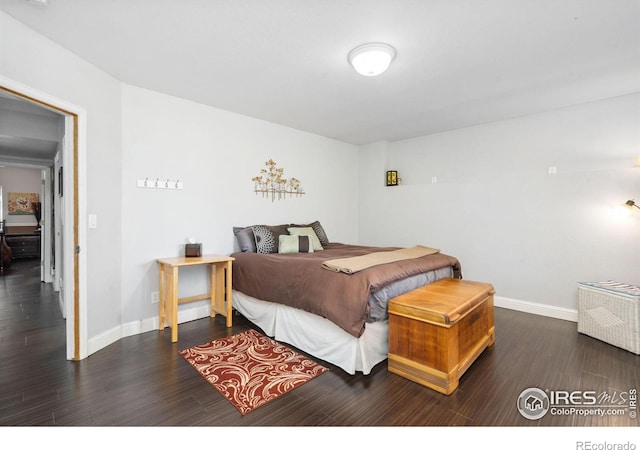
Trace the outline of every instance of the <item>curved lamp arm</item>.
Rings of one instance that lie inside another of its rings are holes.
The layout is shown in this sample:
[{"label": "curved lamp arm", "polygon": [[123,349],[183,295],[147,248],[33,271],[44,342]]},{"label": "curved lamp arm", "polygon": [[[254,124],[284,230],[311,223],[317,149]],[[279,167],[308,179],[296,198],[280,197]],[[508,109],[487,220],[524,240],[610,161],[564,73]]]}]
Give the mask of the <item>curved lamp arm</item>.
[{"label": "curved lamp arm", "polygon": [[625,202],[625,205],[631,208],[631,207],[635,207],[639,209],[640,209],[640,205],[639,207],[634,200],[629,200]]}]

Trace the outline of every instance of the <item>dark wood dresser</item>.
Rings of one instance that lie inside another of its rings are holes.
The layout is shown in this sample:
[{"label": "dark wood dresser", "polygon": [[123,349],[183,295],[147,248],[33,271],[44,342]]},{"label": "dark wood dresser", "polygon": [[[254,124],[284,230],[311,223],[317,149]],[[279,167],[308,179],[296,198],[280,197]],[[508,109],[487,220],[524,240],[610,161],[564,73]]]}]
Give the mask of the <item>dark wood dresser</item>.
[{"label": "dark wood dresser", "polygon": [[12,253],[13,259],[19,259],[40,258],[41,240],[40,231],[36,231],[34,227],[12,227],[8,226],[6,231],[5,240],[11,249]]}]

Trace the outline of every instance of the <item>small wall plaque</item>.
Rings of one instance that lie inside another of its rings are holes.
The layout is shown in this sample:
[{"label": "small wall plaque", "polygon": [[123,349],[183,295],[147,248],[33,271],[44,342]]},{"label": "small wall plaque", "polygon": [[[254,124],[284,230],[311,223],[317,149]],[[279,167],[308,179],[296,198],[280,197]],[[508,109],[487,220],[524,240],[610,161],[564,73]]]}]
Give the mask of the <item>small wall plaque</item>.
[{"label": "small wall plaque", "polygon": [[397,186],[398,184],[398,180],[397,171],[393,170],[391,171],[387,171],[386,174],[386,185],[389,186]]}]

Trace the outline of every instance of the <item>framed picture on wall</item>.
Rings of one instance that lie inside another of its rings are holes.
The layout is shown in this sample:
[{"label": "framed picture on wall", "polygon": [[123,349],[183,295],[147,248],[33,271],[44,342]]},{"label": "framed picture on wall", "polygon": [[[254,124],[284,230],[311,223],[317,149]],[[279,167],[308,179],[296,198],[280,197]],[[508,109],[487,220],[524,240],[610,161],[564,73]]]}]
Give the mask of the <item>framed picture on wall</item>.
[{"label": "framed picture on wall", "polygon": [[393,170],[386,172],[386,185],[389,186],[397,186],[398,182],[397,171]]},{"label": "framed picture on wall", "polygon": [[34,215],[32,204],[39,202],[39,193],[9,192],[8,191],[7,197],[7,203],[8,215]]}]

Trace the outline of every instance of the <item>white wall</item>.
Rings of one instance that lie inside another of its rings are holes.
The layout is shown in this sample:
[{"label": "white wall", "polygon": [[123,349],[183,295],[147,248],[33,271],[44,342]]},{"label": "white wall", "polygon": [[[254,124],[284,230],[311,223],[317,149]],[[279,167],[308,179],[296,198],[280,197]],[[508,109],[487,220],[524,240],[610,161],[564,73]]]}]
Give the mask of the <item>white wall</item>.
[{"label": "white wall", "polygon": [[[151,292],[158,290],[157,258],[182,255],[187,237],[194,236],[203,246],[203,252],[228,255],[237,249],[232,227],[256,224],[304,223],[320,220],[331,240],[349,242],[357,241],[358,170],[358,150],[355,146],[132,86],[123,86],[123,150],[122,215],[123,245],[122,260],[123,278],[121,299],[124,323],[157,317],[157,306],[150,303]],[[252,179],[271,157],[285,171],[283,176],[299,178],[306,193],[302,197],[272,201],[255,195]],[[202,268],[186,268],[180,272],[180,297],[207,292],[206,278]],[[136,188],[136,179],[180,179],[184,184],[184,190],[163,190]],[[206,306],[206,301],[182,306],[179,321],[201,316],[202,311],[189,315],[189,310]],[[148,320],[141,328],[150,326]]]},{"label": "white wall", "polygon": [[87,332],[90,338],[121,324],[120,302],[121,284],[121,171],[121,86],[120,82],[58,45],[31,30],[4,13],[0,11],[0,75],[84,109],[87,113],[86,191],[81,193],[90,213],[98,214],[100,227],[88,231],[86,253],[88,286]]},{"label": "white wall", "polygon": [[[576,311],[576,282],[612,279],[640,285],[640,214],[620,215],[620,204],[631,198],[640,199],[640,167],[634,167],[634,159],[640,152],[640,93],[535,115],[391,143],[376,143],[362,148],[360,159],[360,194],[359,233],[361,243],[406,246],[418,243],[436,247],[460,259],[465,278],[493,283],[504,304],[514,300],[549,305],[548,312]],[[384,187],[384,171],[388,169],[398,170],[404,184],[397,187]],[[548,167],[557,167],[557,175],[548,175]]]},{"label": "white wall", "polygon": [[[361,148],[126,85],[0,12],[0,74],[87,110],[86,198],[88,213],[98,215],[98,228],[88,230],[87,255],[88,293],[88,334],[94,351],[123,335],[148,330],[158,313],[149,296],[157,285],[156,257],[178,255],[187,236],[194,236],[203,243],[205,253],[233,252],[233,225],[321,220],[331,240],[386,245],[428,244],[460,258],[466,278],[492,282],[501,297],[574,310],[576,281],[612,278],[640,284],[639,219],[610,216],[611,206],[640,195],[639,169],[631,167],[631,159],[639,153],[639,95],[635,95],[394,143],[375,143]],[[290,175],[299,178],[307,193],[303,198],[272,202],[254,196],[251,179],[270,157]],[[184,181],[183,191],[154,191],[135,188],[135,180],[146,177],[165,177]],[[395,188],[384,188],[384,170],[397,169],[405,184]],[[191,272],[181,288],[199,290],[203,278]],[[546,175],[548,166],[557,166],[558,175]],[[432,176],[438,177],[438,184],[429,184]]]},{"label": "white wall", "polygon": [[[319,219],[332,240],[350,242],[357,241],[358,149],[352,145],[200,105],[131,86],[127,86],[0,12],[0,75],[87,110],[86,200],[88,213],[98,216],[98,227],[87,232],[88,315],[89,354],[124,336],[151,329],[157,322],[157,305],[150,304],[150,293],[158,288],[156,258],[178,255],[187,237],[194,236],[202,243],[205,252],[228,254],[234,250],[233,226],[261,223],[308,222]],[[289,177],[294,176],[301,180],[306,193],[303,197],[273,202],[255,196],[251,179],[272,157]],[[163,177],[182,180],[185,188],[180,191],[154,191],[135,188],[136,178]],[[181,292],[200,291],[204,277],[192,272],[181,276]],[[202,308],[195,304],[196,313],[181,315],[187,319],[202,315]]]}]

